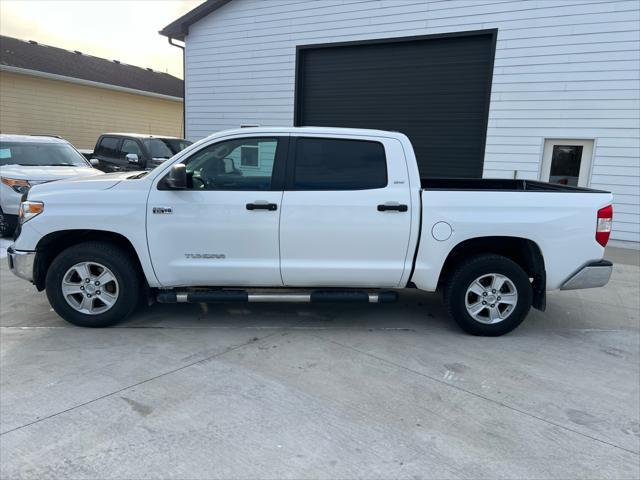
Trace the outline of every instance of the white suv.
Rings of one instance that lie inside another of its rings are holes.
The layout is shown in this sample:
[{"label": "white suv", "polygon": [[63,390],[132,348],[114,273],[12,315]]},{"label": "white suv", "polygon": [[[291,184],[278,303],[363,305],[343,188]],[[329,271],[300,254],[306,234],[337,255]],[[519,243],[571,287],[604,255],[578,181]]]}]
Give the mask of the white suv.
[{"label": "white suv", "polygon": [[99,175],[103,173],[96,169],[67,141],[56,137],[45,136],[11,135],[0,135],[0,236],[7,236],[11,234],[17,225],[18,213],[21,196],[33,185],[71,177]]}]

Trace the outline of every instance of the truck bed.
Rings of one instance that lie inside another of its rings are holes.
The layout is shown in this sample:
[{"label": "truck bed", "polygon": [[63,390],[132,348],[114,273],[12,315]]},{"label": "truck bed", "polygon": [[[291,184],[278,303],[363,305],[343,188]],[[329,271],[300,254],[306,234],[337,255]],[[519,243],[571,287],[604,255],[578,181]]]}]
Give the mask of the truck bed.
[{"label": "truck bed", "polygon": [[421,188],[424,190],[455,190],[459,191],[463,190],[472,191],[536,191],[578,193],[610,193],[605,191],[580,187],[576,187],[531,180],[517,179],[482,179],[442,178],[424,179],[421,179]]}]

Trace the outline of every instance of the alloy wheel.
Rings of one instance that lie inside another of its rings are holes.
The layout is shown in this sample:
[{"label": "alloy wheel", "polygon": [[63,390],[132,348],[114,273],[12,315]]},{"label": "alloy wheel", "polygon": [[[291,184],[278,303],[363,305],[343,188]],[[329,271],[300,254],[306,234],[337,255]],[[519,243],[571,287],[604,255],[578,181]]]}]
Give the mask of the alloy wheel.
[{"label": "alloy wheel", "polygon": [[495,324],[505,320],[512,314],[515,309],[518,302],[518,295],[517,290],[514,284],[509,278],[504,275],[496,273],[488,273],[477,278],[468,286],[465,296],[465,303],[468,314],[477,321],[486,324]]},{"label": "alloy wheel", "polygon": [[119,285],[113,272],[105,266],[96,262],[80,262],[69,268],[63,277],[61,287],[63,296],[68,304],[77,311],[89,315],[98,315],[111,309],[117,301],[119,294]]}]

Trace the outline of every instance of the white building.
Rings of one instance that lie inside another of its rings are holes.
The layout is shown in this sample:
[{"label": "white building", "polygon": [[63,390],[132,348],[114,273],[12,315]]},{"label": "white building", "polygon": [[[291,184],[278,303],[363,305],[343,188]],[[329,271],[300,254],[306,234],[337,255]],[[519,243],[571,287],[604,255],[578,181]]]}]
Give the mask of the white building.
[{"label": "white building", "polygon": [[407,132],[418,154],[423,176],[472,176],[541,179],[613,191],[615,197],[613,243],[638,248],[640,235],[640,1],[636,0],[241,0],[209,0],[163,29],[161,34],[185,42],[186,134],[192,141],[219,130],[246,124],[273,125],[323,125],[380,128]]}]

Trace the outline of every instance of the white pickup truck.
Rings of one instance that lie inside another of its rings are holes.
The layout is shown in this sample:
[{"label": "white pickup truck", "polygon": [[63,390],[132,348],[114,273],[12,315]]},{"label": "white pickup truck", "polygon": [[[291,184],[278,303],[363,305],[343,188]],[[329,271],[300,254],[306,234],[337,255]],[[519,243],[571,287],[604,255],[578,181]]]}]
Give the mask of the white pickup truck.
[{"label": "white pickup truck", "polygon": [[404,134],[383,131],[330,128],[261,128],[222,131],[190,146],[150,172],[108,174],[86,179],[71,179],[33,187],[22,200],[18,235],[8,254],[11,271],[45,291],[54,310],[72,324],[94,327],[110,326],[129,316],[142,297],[163,302],[389,302],[397,299],[397,289],[442,290],[450,314],[464,330],[472,334],[494,336],[509,332],[522,322],[531,306],[544,310],[546,290],[598,287],[607,284],[613,265],[602,258],[612,225],[611,193],[522,180],[481,179],[421,180],[411,143]]}]

